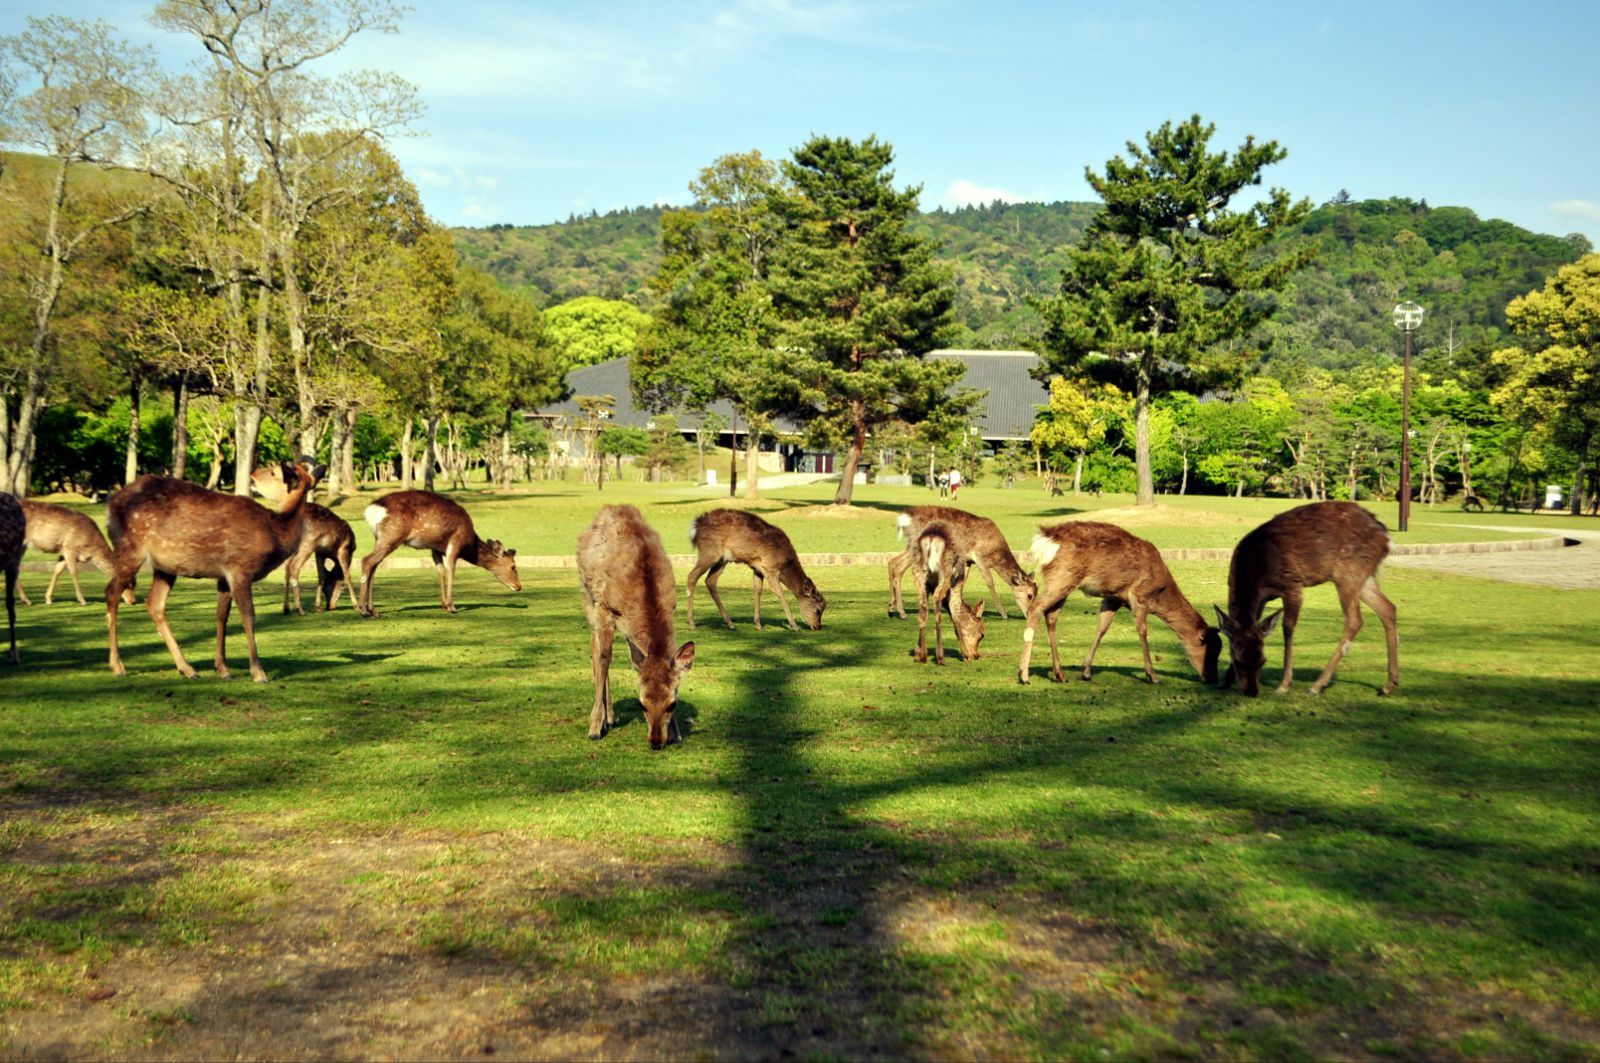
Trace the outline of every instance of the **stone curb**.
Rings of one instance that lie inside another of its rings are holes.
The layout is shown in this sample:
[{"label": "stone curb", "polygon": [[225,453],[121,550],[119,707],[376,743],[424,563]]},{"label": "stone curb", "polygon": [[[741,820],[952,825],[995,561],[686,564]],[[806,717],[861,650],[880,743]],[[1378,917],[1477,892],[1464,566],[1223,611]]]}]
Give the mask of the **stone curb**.
[{"label": "stone curb", "polygon": [[[1558,549],[1579,544],[1575,539],[1557,535],[1535,539],[1456,543],[1409,544],[1391,544],[1391,556],[1434,556],[1494,553]],[[828,553],[804,553],[799,555],[804,566],[886,565],[899,551],[890,552]],[[1233,548],[1174,548],[1160,551],[1163,559],[1169,561],[1230,560]],[[530,555],[518,557],[518,567],[525,570],[576,569],[575,555]],[[432,568],[432,560],[426,557],[391,557],[381,565],[384,570],[420,570]],[[688,569],[694,565],[697,555],[669,554],[669,560],[675,568]],[[22,571],[47,573],[53,569],[55,562],[24,562]],[[1024,551],[1017,554],[1019,563],[1033,565],[1032,555]],[[310,574],[302,574],[303,583]]]}]

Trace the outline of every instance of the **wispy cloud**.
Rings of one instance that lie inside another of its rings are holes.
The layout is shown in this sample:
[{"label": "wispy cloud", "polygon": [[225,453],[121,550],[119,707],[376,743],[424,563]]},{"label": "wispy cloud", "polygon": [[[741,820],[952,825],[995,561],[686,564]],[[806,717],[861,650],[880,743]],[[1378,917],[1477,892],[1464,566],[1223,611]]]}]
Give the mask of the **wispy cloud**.
[{"label": "wispy cloud", "polygon": [[959,179],[951,182],[938,201],[940,205],[949,208],[989,204],[998,201],[1009,203],[1022,202],[1029,198],[1005,188],[981,186],[967,179]]},{"label": "wispy cloud", "polygon": [[1560,217],[1595,223],[1600,221],[1600,204],[1589,200],[1573,199],[1558,202],[1551,204],[1549,209],[1555,214]]}]

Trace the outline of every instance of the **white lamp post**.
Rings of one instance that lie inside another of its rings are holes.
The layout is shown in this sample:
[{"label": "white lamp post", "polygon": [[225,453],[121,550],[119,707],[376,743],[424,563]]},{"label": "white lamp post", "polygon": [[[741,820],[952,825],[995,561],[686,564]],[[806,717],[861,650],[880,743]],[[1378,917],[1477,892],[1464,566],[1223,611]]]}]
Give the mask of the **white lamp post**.
[{"label": "white lamp post", "polygon": [[1412,335],[1421,325],[1424,315],[1424,308],[1415,302],[1408,301],[1398,304],[1393,311],[1393,324],[1405,335],[1403,373],[1402,416],[1402,443],[1399,508],[1399,531],[1408,531],[1411,486],[1410,467],[1410,442],[1409,413],[1411,384]]}]

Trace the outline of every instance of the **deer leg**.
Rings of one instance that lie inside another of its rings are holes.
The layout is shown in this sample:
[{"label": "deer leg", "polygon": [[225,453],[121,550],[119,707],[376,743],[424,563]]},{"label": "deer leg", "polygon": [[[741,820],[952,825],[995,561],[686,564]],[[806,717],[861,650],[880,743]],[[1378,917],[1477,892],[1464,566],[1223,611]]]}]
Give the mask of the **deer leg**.
[{"label": "deer leg", "polygon": [[1058,609],[1076,585],[1072,583],[1061,595],[1047,598],[1042,592],[1033,602],[1026,616],[1026,624],[1022,636],[1023,647],[1020,656],[1018,669],[1019,683],[1029,684],[1029,667],[1039,619],[1052,609]]},{"label": "deer leg", "polygon": [[304,616],[299,579],[300,573],[308,557],[308,552],[298,551],[290,557],[285,565],[284,595],[283,610],[285,614],[293,613]]},{"label": "deer leg", "polygon": [[227,679],[231,674],[226,662],[226,625],[232,608],[233,596],[226,581],[219,579],[217,583],[218,597],[216,614],[217,628],[214,662],[214,668],[219,678]]},{"label": "deer leg", "polygon": [[[88,604],[81,587],[78,571],[79,561],[76,551],[72,551],[63,558],[64,563],[72,583],[77,603],[82,606]],[[47,594],[47,604],[49,604],[51,595]],[[55,575],[59,575],[60,568],[59,564]]]},{"label": "deer leg", "polygon": [[454,582],[459,554],[459,548],[452,543],[445,551],[444,571],[445,605],[446,611],[453,614],[458,612],[453,600]]},{"label": "deer leg", "polygon": [[588,736],[592,740],[598,740],[606,735],[614,718],[609,687],[609,672],[615,635],[614,622],[600,606],[593,606],[588,610],[591,629],[591,658],[595,688],[594,704],[592,708]]},{"label": "deer leg", "polygon": [[1284,656],[1283,673],[1276,692],[1285,693],[1291,688],[1293,677],[1293,639],[1303,598],[1302,593],[1297,589],[1292,588],[1285,591],[1282,598],[1283,606],[1280,621],[1282,626],[1284,641]]},{"label": "deer leg", "polygon": [[448,613],[449,608],[446,585],[444,562],[444,555],[441,551],[433,550],[432,556],[438,582],[441,605]]},{"label": "deer leg", "polygon": [[992,571],[988,566],[980,564],[979,566],[986,583],[991,593],[991,598],[1002,620],[1008,619],[1001,597],[996,590]]},{"label": "deer leg", "polygon": [[16,595],[20,598],[23,605],[30,606],[33,604],[26,592],[20,579],[20,560],[17,572],[10,585],[14,587]]},{"label": "deer leg", "polygon": [[16,564],[5,571],[6,587],[6,603],[10,646],[8,658],[11,665],[20,665],[20,659],[16,639],[15,602],[20,564],[20,559]]},{"label": "deer leg", "polygon": [[146,600],[146,608],[174,660],[178,673],[185,678],[196,678],[197,672],[186,660],[170,628],[165,611],[166,601],[176,579],[175,574],[158,570],[153,573],[150,591]]},{"label": "deer leg", "polygon": [[764,589],[764,576],[756,571],[753,578],[754,586],[754,614],[753,621],[755,629],[760,631],[763,627],[761,619],[761,605]]},{"label": "deer leg", "polygon": [[373,551],[364,557],[362,563],[362,582],[358,599],[358,612],[369,617],[378,617],[372,604],[372,588],[376,570],[379,565],[399,544],[399,540],[380,539],[375,545]]},{"label": "deer leg", "polygon": [[1379,692],[1385,695],[1392,694],[1398,685],[1400,675],[1398,653],[1397,610],[1382,592],[1374,575],[1365,581],[1361,591],[1361,599],[1377,614],[1385,629],[1388,657],[1388,672],[1386,685]]},{"label": "deer leg", "polygon": [[694,598],[697,585],[702,576],[708,571],[711,566],[702,556],[696,562],[688,575],[686,592],[687,602],[687,625],[690,630],[695,629],[694,612]]},{"label": "deer leg", "polygon": [[233,589],[233,596],[237,600],[242,624],[244,628],[249,657],[252,680],[257,683],[264,683],[269,680],[258,655],[255,634],[255,616],[252,584],[248,577],[240,580],[230,580],[230,585]]},{"label": "deer leg", "polygon": [[1363,625],[1360,609],[1360,592],[1358,588],[1340,586],[1338,590],[1341,604],[1345,615],[1345,627],[1340,642],[1328,664],[1310,689],[1313,694],[1320,694],[1330,683],[1337,667],[1347,652]]},{"label": "deer leg", "polygon": [[1153,663],[1148,643],[1148,609],[1141,601],[1130,605],[1134,616],[1135,626],[1140,640],[1146,674],[1149,682],[1153,685],[1160,683],[1153,668]]},{"label": "deer leg", "polygon": [[1103,638],[1108,631],[1121,607],[1120,599],[1102,598],[1097,631],[1084,662],[1081,677],[1084,681],[1091,679],[1093,661]]},{"label": "deer leg", "polygon": [[919,573],[919,596],[918,621],[919,634],[917,646],[913,653],[914,660],[918,663],[926,663],[927,659],[926,638],[926,633],[929,593],[927,588],[925,575]]},{"label": "deer leg", "polygon": [[726,565],[726,561],[720,561],[712,567],[705,577],[705,585],[712,598],[725,625],[731,631],[735,626],[720,597],[718,584],[722,571]]},{"label": "deer leg", "polygon": [[888,567],[890,586],[890,600],[888,616],[906,619],[903,601],[902,586],[904,575],[913,565],[915,561],[914,545],[910,545],[905,551],[889,560]]},{"label": "deer leg", "polygon": [[106,588],[109,653],[109,665],[114,675],[123,676],[127,674],[120,656],[118,642],[117,615],[122,598],[136,576],[141,560],[131,550],[114,555],[111,577]]},{"label": "deer leg", "polygon": [[43,600],[46,606],[53,604],[53,598],[61,573],[67,566],[67,555],[63,554],[52,569],[52,574],[46,589]]},{"label": "deer leg", "polygon": [[784,612],[789,628],[794,631],[801,630],[794,619],[784,592],[782,581],[778,579],[774,584],[775,593]]},{"label": "deer leg", "polygon": [[351,576],[350,565],[353,558],[353,544],[348,544],[337,553],[337,562],[342,581],[336,580],[331,584],[328,611],[333,611],[342,592],[348,592],[354,606],[356,594],[356,585]]},{"label": "deer leg", "polygon": [[1065,678],[1060,659],[1058,647],[1057,630],[1062,604],[1058,604],[1055,608],[1048,610],[1045,614],[1048,641],[1051,653],[1052,663],[1051,677],[1058,682],[1064,682]]}]

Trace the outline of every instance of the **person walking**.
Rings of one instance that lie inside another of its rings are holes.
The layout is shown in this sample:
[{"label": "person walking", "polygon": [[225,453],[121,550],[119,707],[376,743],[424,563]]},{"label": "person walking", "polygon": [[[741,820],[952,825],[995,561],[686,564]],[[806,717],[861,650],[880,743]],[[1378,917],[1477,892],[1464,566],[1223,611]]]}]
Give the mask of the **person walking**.
[{"label": "person walking", "polygon": [[962,481],[962,475],[959,467],[952,467],[949,474],[950,493],[950,497],[952,501],[956,500]]}]

